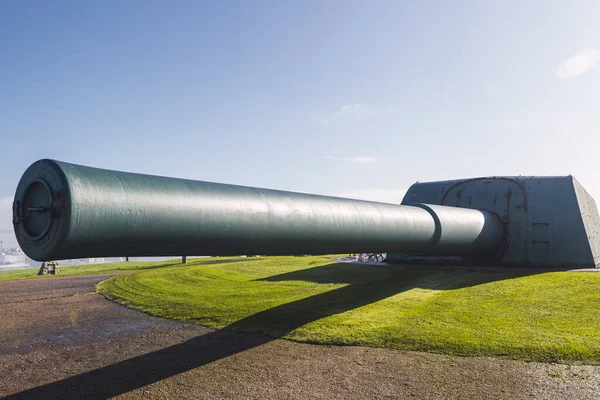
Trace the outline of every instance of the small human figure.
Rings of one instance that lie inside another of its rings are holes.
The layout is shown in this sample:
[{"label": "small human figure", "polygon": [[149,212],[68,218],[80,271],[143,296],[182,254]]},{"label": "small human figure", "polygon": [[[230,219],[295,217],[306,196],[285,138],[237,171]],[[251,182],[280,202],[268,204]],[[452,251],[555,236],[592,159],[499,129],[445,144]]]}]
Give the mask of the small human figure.
[{"label": "small human figure", "polygon": [[52,261],[45,261],[47,262],[42,262],[38,275],[51,274],[57,274],[59,273],[59,269],[58,262]]}]

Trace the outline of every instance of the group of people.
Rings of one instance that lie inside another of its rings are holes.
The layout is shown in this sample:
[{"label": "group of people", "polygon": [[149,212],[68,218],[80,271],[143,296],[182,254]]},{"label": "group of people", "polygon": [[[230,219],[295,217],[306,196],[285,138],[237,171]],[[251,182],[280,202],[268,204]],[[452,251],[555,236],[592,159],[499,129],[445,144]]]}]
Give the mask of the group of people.
[{"label": "group of people", "polygon": [[353,255],[356,257],[356,261],[367,262],[383,262],[385,259],[385,255],[382,253],[361,253],[357,255]]}]

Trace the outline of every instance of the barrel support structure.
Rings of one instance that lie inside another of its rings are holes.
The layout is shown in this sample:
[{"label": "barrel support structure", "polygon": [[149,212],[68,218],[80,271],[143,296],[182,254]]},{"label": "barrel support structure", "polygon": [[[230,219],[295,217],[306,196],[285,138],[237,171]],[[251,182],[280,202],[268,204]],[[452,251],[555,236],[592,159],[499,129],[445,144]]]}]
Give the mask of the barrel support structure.
[{"label": "barrel support structure", "polygon": [[299,193],[106,170],[50,160],[40,160],[31,165],[25,172],[18,185],[13,206],[13,225],[20,246],[29,257],[38,261],[94,257],[179,256],[183,254],[208,255],[235,255],[252,254],[275,255],[369,252],[398,252],[416,254],[477,255],[494,258],[503,241],[504,230],[502,222],[492,213],[479,210],[421,204],[413,206],[388,204]]},{"label": "barrel support structure", "polygon": [[[495,176],[415,183],[407,191],[401,204],[408,205],[423,203],[430,207],[443,206],[490,211],[500,219],[505,229],[503,246],[496,252],[497,264],[505,266],[517,266],[571,269],[600,267],[600,215],[595,200],[573,176],[520,176]],[[462,263],[477,264],[478,258],[448,257],[442,253],[436,255],[424,256],[403,252],[387,254],[386,262],[404,264],[408,263],[447,264]]]}]

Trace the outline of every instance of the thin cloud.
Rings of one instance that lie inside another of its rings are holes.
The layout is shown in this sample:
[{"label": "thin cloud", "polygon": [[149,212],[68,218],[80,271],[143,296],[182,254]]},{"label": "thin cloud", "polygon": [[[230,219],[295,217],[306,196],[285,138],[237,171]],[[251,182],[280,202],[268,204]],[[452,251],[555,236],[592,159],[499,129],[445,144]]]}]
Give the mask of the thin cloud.
[{"label": "thin cloud", "polygon": [[335,114],[341,114],[339,115],[346,114],[353,112],[357,108],[365,106],[365,103],[359,103],[357,104],[349,105],[341,107]]},{"label": "thin cloud", "polygon": [[356,104],[343,106],[338,110],[330,114],[325,115],[317,118],[318,121],[322,123],[327,123],[344,118],[348,117],[357,113],[361,109],[367,105],[364,103],[358,103]]},{"label": "thin cloud", "polygon": [[587,72],[593,68],[600,60],[600,50],[596,48],[589,48],[581,51],[572,56],[559,65],[557,72],[558,79],[571,79],[576,77],[583,73]]},{"label": "thin cloud", "polygon": [[363,200],[394,204],[400,204],[407,190],[395,189],[364,188],[366,189],[359,189],[348,191],[335,193],[334,196],[339,197]]},{"label": "thin cloud", "polygon": [[361,164],[365,164],[376,163],[380,161],[380,159],[376,157],[370,156],[359,156],[345,157],[327,156],[322,157],[329,160],[344,162],[347,162]]}]

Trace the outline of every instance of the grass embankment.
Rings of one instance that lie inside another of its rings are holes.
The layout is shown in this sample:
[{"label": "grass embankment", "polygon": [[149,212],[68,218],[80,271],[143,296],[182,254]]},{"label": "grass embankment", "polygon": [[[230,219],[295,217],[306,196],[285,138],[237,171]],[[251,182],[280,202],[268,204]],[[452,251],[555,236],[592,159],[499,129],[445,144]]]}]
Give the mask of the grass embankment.
[{"label": "grass embankment", "polygon": [[[47,278],[65,276],[90,275],[105,275],[129,273],[144,270],[173,266],[181,266],[186,264],[181,264],[181,258],[173,258],[175,259],[158,262],[140,262],[134,261],[97,264],[88,264],[61,266],[59,275],[37,275],[40,268],[32,268],[16,270],[0,271],[0,281],[15,280],[37,278]],[[186,265],[194,265],[206,262],[211,260],[215,260],[215,258],[202,258],[194,260],[194,264],[191,263]],[[218,260],[226,260],[231,258],[216,258]]]},{"label": "grass embankment", "polygon": [[419,270],[396,267],[332,263],[329,257],[272,257],[252,259],[228,264],[208,264],[158,268],[118,277],[100,283],[97,289],[106,296],[121,303],[157,316],[239,331],[256,331],[305,342],[333,344],[377,346],[471,356],[476,355],[502,356],[527,360],[600,362],[600,274],[567,272],[535,273],[511,269],[507,271],[451,269]]}]

